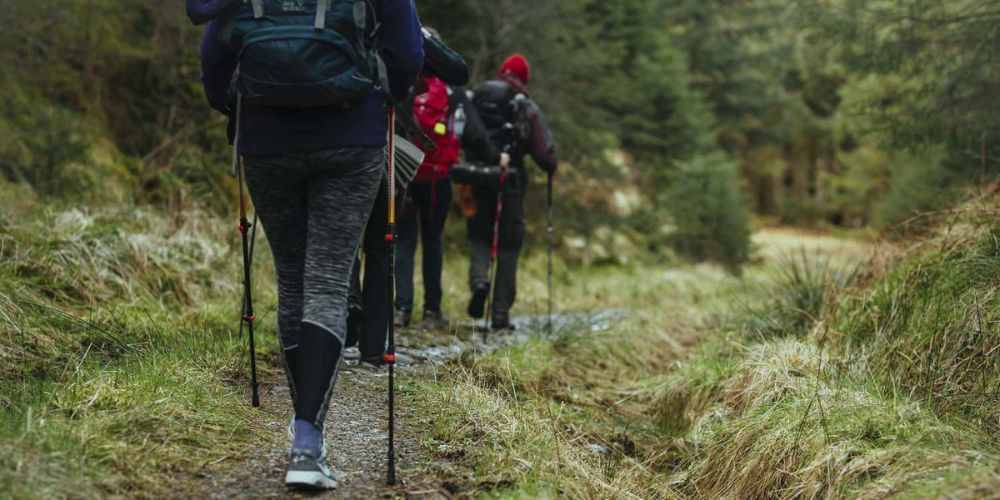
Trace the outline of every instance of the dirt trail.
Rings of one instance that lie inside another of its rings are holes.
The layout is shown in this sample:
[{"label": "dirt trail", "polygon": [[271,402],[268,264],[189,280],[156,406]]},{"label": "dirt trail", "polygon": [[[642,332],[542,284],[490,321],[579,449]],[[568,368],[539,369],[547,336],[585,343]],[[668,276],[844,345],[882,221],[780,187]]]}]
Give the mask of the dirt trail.
[{"label": "dirt trail", "polygon": [[[343,370],[329,411],[326,435],[329,464],[336,472],[339,482],[338,490],[329,493],[309,495],[294,495],[285,489],[282,482],[287,461],[287,430],[290,406],[287,386],[268,383],[262,391],[262,414],[257,418],[261,423],[257,432],[268,445],[257,451],[245,462],[207,473],[204,483],[196,489],[213,494],[209,498],[284,498],[292,496],[326,498],[368,498],[399,495],[434,498],[448,496],[439,492],[435,485],[426,483],[425,476],[411,472],[424,467],[435,458],[422,453],[403,417],[397,428],[400,475],[405,481],[394,489],[385,485],[387,429],[386,416],[387,372],[347,365]],[[419,367],[399,369],[403,377],[413,376]]]},{"label": "dirt trail", "polygon": [[[401,397],[397,422],[397,444],[400,484],[391,488],[385,484],[387,435],[386,398],[387,372],[363,366],[348,365],[343,368],[328,415],[326,435],[329,464],[336,472],[339,483],[338,490],[319,494],[295,494],[285,489],[282,482],[287,458],[287,428],[290,416],[288,390],[280,374],[272,373],[262,386],[262,406],[256,418],[256,430],[262,443],[260,449],[248,450],[246,459],[235,458],[204,471],[188,493],[195,496],[213,498],[366,498],[389,497],[425,498],[451,498],[463,496],[455,485],[462,483],[462,469],[446,459],[434,455],[420,445],[421,429],[413,429],[409,423],[418,420],[409,417],[405,397]],[[443,363],[469,351],[483,352],[516,344],[545,333],[545,319],[538,317],[521,317],[514,320],[517,331],[501,335],[495,334],[484,338],[479,329],[465,323],[452,332],[407,332],[412,347],[400,347],[399,352],[411,358],[413,364],[396,369],[401,380],[430,376],[435,364]],[[553,329],[557,334],[565,330],[593,332],[603,331],[626,313],[622,310],[560,315],[553,320]]]}]

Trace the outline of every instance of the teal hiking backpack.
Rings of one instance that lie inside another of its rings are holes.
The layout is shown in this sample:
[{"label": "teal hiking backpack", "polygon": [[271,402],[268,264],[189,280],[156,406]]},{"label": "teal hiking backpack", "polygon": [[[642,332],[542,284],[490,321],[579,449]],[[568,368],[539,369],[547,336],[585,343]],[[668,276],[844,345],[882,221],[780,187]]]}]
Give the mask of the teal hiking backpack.
[{"label": "teal hiking backpack", "polygon": [[239,70],[236,82],[244,102],[263,106],[310,107],[345,105],[364,99],[377,87],[387,88],[384,65],[377,53],[374,35],[377,22],[372,5],[368,0],[245,0],[233,21],[227,40],[239,53]]}]

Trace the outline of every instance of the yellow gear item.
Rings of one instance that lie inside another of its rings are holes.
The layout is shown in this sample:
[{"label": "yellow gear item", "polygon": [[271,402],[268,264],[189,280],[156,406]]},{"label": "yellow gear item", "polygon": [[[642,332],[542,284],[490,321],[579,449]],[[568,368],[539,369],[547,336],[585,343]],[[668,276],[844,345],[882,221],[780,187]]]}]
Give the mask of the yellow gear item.
[{"label": "yellow gear item", "polygon": [[434,133],[438,135],[443,136],[447,134],[447,129],[448,129],[446,124],[442,122],[438,122],[435,126],[434,129]]}]

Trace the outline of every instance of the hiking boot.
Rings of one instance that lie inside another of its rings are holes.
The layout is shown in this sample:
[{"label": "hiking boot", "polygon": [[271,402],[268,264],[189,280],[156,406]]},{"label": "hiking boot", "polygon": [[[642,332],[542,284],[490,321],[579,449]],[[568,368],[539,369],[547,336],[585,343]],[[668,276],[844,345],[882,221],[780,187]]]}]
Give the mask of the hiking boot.
[{"label": "hiking boot", "polygon": [[495,331],[512,331],[516,330],[516,326],[510,322],[509,316],[494,316],[492,321],[490,325],[491,329]]},{"label": "hiking boot", "polygon": [[327,466],[324,454],[317,455],[313,452],[305,450],[291,449],[289,463],[285,478],[286,487],[302,490],[328,490],[337,488],[337,481],[332,472]]},{"label": "hiking boot", "polygon": [[380,368],[385,365],[384,358],[382,354],[377,356],[362,357],[360,366],[365,367],[371,367]]},{"label": "hiking boot", "polygon": [[[372,367],[380,368],[386,365],[383,354],[378,356],[363,357],[361,361],[365,364]],[[398,352],[394,355],[396,356],[396,361],[395,365],[398,367],[412,365],[414,360],[411,356]]]},{"label": "hiking boot", "polygon": [[409,327],[411,320],[411,316],[410,312],[400,310],[396,310],[394,314],[394,326],[402,328]]},{"label": "hiking boot", "polygon": [[468,305],[467,311],[470,317],[477,319],[483,318],[485,311],[485,304],[489,294],[489,289],[488,285],[479,285],[473,292],[472,297]]},{"label": "hiking boot", "polygon": [[348,308],[346,347],[351,347],[356,346],[361,336],[361,330],[364,316],[362,307],[358,304],[350,304]]},{"label": "hiking boot", "polygon": [[443,312],[439,310],[436,311],[432,310],[424,310],[421,326],[426,329],[447,329],[450,324],[449,320]]}]

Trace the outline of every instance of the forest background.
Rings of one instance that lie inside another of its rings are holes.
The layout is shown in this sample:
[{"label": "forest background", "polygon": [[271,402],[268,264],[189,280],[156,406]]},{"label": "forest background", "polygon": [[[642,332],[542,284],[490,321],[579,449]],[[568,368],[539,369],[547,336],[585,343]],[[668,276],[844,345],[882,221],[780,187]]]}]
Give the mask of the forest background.
[{"label": "forest background", "polygon": [[[750,220],[826,228],[894,228],[917,213],[950,205],[971,185],[989,180],[1000,168],[1000,21],[1000,2],[909,0],[727,0],[513,1],[437,0],[417,2],[422,19],[469,59],[475,83],[490,78],[504,56],[517,50],[526,54],[534,66],[533,93],[548,114],[566,164],[558,187],[562,255],[584,262],[619,261],[682,254],[736,265],[750,257]],[[194,205],[221,213],[230,211],[236,184],[230,176],[224,118],[208,109],[199,82],[198,46],[202,30],[189,24],[180,2],[124,0],[6,0],[0,16],[0,177],[47,203],[159,205],[174,211]],[[535,217],[533,229],[541,232],[542,217]]]}]

